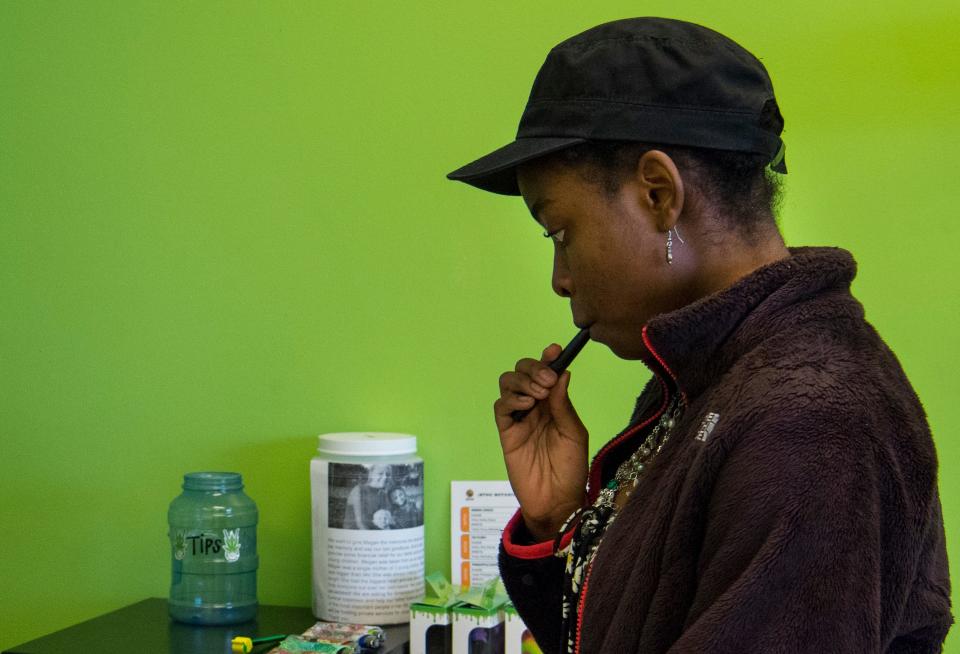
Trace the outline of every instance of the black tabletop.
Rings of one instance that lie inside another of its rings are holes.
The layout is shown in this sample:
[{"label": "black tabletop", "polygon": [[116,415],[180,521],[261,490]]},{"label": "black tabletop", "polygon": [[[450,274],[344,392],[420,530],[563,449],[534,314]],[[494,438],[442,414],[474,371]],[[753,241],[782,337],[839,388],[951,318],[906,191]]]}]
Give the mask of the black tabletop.
[{"label": "black tabletop", "polygon": [[[235,636],[257,637],[278,634],[299,634],[316,622],[310,608],[260,605],[255,621],[229,626],[195,626],[177,623],[168,618],[166,599],[151,598],[3,651],[3,654],[132,654],[231,654],[231,639]],[[385,627],[388,639],[381,651],[385,654],[401,654],[408,651],[409,630],[407,624]],[[267,652],[271,647],[263,646],[254,652]]]}]

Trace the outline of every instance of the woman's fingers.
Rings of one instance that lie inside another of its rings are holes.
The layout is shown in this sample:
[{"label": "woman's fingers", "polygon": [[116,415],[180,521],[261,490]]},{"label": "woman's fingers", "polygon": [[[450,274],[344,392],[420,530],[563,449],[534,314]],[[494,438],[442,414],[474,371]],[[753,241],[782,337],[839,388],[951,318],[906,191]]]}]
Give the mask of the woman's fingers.
[{"label": "woman's fingers", "polygon": [[541,360],[526,358],[518,360],[513,371],[504,372],[499,379],[500,396],[494,403],[495,418],[501,431],[514,423],[511,415],[514,411],[533,409],[538,402],[547,400],[551,395],[552,390],[559,380],[558,376],[547,364],[558,356],[562,348],[557,344],[552,344],[543,350]]},{"label": "woman's fingers", "polygon": [[556,383],[557,375],[545,365],[532,359],[524,359],[517,362],[516,370],[502,374],[499,381],[501,397],[505,397],[510,393],[526,395],[539,399],[544,399],[548,396],[550,388]]},{"label": "woman's fingers", "polygon": [[530,395],[509,392],[497,399],[494,405],[494,411],[498,416],[511,414],[514,410],[530,408],[538,400]]},{"label": "woman's fingers", "polygon": [[543,350],[541,358],[541,362],[545,363],[549,363],[556,359],[562,351],[562,347],[556,343],[552,343]]}]

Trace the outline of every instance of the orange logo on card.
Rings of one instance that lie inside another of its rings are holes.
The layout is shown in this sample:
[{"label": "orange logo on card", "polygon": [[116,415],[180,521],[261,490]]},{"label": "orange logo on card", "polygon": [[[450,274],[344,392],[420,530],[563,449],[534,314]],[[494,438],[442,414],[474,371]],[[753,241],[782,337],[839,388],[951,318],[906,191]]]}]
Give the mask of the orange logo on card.
[{"label": "orange logo on card", "polygon": [[462,535],[461,538],[461,558],[466,559],[470,559],[470,540],[468,535]]},{"label": "orange logo on card", "polygon": [[470,572],[470,565],[467,561],[461,564],[461,587],[466,588],[471,585]]},{"label": "orange logo on card", "polygon": [[470,519],[469,515],[471,511],[466,507],[462,507],[460,513],[461,531],[465,532],[469,532]]}]

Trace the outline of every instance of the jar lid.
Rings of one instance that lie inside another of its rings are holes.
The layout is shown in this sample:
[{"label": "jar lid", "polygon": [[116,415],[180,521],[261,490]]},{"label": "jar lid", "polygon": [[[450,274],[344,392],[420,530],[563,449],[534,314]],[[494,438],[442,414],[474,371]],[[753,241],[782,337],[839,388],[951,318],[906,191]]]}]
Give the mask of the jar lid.
[{"label": "jar lid", "polygon": [[194,472],[185,474],[182,488],[186,490],[217,491],[224,491],[239,490],[243,488],[241,473],[229,472]]},{"label": "jar lid", "polygon": [[318,451],[320,454],[358,456],[385,456],[409,454],[416,454],[416,436],[406,434],[377,432],[344,432],[319,435]]}]

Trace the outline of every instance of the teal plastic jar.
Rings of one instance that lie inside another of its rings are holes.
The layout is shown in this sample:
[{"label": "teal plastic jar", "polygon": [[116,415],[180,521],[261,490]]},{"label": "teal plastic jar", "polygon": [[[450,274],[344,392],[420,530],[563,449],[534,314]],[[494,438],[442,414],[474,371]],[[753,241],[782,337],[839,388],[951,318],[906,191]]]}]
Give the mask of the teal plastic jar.
[{"label": "teal plastic jar", "polygon": [[253,500],[244,493],[241,474],[229,472],[197,472],[184,475],[183,492],[170,505],[168,513],[172,568],[172,580],[168,605],[171,617],[178,621],[193,624],[218,625],[239,623],[254,619],[257,609],[256,578],[258,563],[256,543],[257,508]]}]

